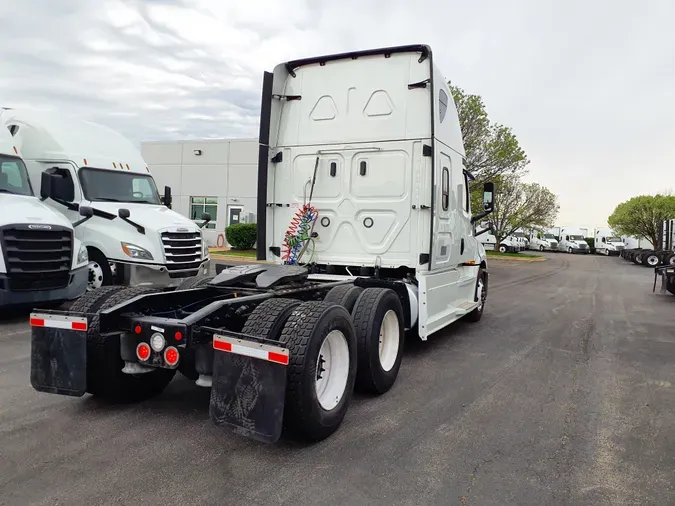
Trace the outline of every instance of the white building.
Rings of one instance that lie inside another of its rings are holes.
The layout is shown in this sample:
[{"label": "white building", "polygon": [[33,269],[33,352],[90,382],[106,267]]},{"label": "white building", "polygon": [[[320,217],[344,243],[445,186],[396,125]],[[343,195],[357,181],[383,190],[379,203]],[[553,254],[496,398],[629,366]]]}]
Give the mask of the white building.
[{"label": "white building", "polygon": [[210,245],[217,246],[220,233],[224,236],[225,228],[231,224],[245,222],[255,222],[257,186],[258,148],[258,139],[211,139],[190,141],[161,141],[145,142],[141,144],[142,155],[156,181],[159,192],[163,194],[164,185],[172,187],[172,209],[200,223],[202,214],[207,211],[213,220],[204,227],[204,236]]}]

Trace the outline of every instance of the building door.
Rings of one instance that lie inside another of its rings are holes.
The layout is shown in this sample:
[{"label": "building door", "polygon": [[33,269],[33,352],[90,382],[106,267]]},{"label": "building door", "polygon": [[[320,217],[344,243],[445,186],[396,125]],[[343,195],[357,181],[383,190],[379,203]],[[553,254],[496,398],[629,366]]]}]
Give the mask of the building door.
[{"label": "building door", "polygon": [[228,206],[228,226],[241,223],[242,217],[243,207],[237,206]]}]

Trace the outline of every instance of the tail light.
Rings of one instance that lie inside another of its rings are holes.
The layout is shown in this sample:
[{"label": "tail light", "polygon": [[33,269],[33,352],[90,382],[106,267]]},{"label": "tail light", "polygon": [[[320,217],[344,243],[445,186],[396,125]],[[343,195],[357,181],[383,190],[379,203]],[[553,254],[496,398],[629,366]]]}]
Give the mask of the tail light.
[{"label": "tail light", "polygon": [[164,359],[166,363],[170,366],[174,366],[178,363],[179,359],[179,354],[178,349],[172,346],[168,346],[164,352]]},{"label": "tail light", "polygon": [[139,343],[136,350],[136,354],[139,360],[144,362],[148,360],[149,359],[151,354],[151,349],[150,347],[147,343],[143,342]]}]

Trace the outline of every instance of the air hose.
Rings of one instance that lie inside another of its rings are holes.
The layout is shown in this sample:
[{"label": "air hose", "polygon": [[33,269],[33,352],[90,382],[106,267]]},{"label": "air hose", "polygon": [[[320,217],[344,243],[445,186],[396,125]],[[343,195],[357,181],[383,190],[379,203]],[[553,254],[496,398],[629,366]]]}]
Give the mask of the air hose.
[{"label": "air hose", "polygon": [[301,260],[309,244],[313,242],[313,232],[316,221],[318,217],[318,211],[311,204],[316,178],[319,161],[317,156],[315,164],[309,199],[295,215],[292,219],[289,227],[285,234],[282,249],[282,259],[286,265],[297,265]]}]

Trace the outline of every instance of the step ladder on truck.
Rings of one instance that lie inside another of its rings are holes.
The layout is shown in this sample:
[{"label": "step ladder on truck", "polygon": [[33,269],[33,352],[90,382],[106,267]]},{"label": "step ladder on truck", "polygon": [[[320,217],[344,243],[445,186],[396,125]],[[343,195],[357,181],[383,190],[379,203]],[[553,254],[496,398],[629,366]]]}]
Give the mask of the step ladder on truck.
[{"label": "step ladder on truck", "polygon": [[488,290],[488,271],[485,250],[476,238],[475,225],[494,209],[494,184],[484,184],[482,209],[471,215],[470,193],[473,176],[464,168],[464,150],[457,112],[443,75],[436,66],[430,46],[416,45],[361,51],[285,62],[263,77],[258,176],[258,259],[273,262],[228,267],[214,277],[195,276],[173,290],[158,291],[150,288],[103,287],[86,294],[70,310],[32,313],[32,385],[38,391],[75,396],[89,394],[136,401],[162,392],[177,371],[210,390],[210,417],[215,424],[260,441],[276,442],[282,434],[315,441],[329,437],[341,425],[355,389],[383,395],[394,385],[399,371],[406,334],[425,340],[461,318],[476,322],[483,316]]}]

